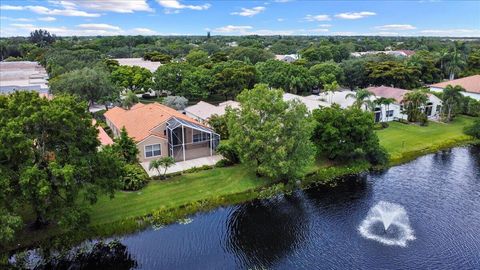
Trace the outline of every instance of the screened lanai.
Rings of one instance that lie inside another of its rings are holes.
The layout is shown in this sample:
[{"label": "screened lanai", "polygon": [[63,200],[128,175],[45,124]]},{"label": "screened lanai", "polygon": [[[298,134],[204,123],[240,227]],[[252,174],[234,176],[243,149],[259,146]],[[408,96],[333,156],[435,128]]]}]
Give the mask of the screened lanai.
[{"label": "screened lanai", "polygon": [[220,141],[220,136],[207,127],[177,118],[172,118],[166,122],[168,123],[166,127],[168,140],[169,155],[177,161],[183,161],[208,156],[212,156],[216,154],[216,149]]}]

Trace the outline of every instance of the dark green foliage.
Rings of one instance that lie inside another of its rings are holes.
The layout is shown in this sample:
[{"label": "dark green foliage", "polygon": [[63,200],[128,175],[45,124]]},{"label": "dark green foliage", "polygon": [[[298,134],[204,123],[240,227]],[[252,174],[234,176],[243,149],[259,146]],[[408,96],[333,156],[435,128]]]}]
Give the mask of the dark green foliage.
[{"label": "dark green foliage", "polygon": [[115,101],[119,98],[119,92],[117,87],[113,84],[107,71],[97,68],[94,69],[85,67],[85,68],[74,70],[61,75],[55,78],[50,81],[50,89],[53,95],[66,94],[76,95],[88,102],[90,107],[94,102],[99,103],[105,103]]},{"label": "dark green foliage", "polygon": [[217,148],[217,153],[221,154],[227,162],[230,165],[239,163],[240,161],[239,155],[237,149],[236,149],[234,144],[227,140],[223,140],[225,141],[221,141],[220,145]]},{"label": "dark green foliage", "polygon": [[134,140],[128,136],[126,129],[123,127],[120,132],[120,136],[114,139],[114,141],[113,148],[125,162],[130,163],[132,164],[137,162],[138,160],[137,156],[139,152],[139,151],[136,144]]},{"label": "dark green foliage", "polygon": [[275,57],[274,56],[273,54],[265,50],[257,48],[249,47],[239,47],[235,49],[234,49],[232,53],[230,55],[230,59],[232,60],[236,60],[243,61],[250,64],[255,64],[259,62],[264,62]]},{"label": "dark green foliage", "polygon": [[137,164],[127,164],[124,166],[124,170],[122,178],[122,190],[130,191],[134,191],[138,190],[142,188],[148,183],[149,179],[149,178],[145,171]]},{"label": "dark green foliage", "polygon": [[385,156],[386,151],[380,149],[379,140],[374,131],[374,123],[372,114],[356,108],[342,109],[337,105],[328,108],[316,109],[313,114],[316,124],[312,139],[318,150],[318,154],[336,160],[366,159],[375,164],[386,164],[382,162],[388,161],[388,156]]},{"label": "dark green foliage", "polygon": [[130,67],[132,66],[119,66],[112,71],[111,76],[111,80],[117,85],[125,89],[128,89],[133,91],[137,90],[141,90],[148,91],[153,85],[152,77],[152,73],[147,69],[142,67],[136,66]]},{"label": "dark green foliage", "polygon": [[465,134],[469,135],[478,139],[480,139],[480,119],[478,119],[474,121],[473,125],[470,126],[465,128],[464,133],[465,131]]},{"label": "dark green foliage", "polygon": [[211,92],[222,95],[226,98],[224,99],[233,98],[243,90],[246,89],[251,89],[255,84],[258,80],[257,70],[251,65],[241,61],[229,61],[223,62],[214,65],[211,72],[213,77],[213,81],[211,87]]},{"label": "dark green foliage", "polygon": [[[118,186],[121,173],[121,163],[111,151],[96,151],[99,144],[96,128],[92,124],[90,115],[86,110],[86,104],[71,96],[58,96],[51,101],[39,97],[37,92],[22,92],[0,97],[0,171],[0,199],[0,211],[3,217],[1,221],[3,226],[12,226],[11,229],[15,229],[23,206],[31,207],[36,218],[36,225],[40,227],[48,223],[57,223],[64,228],[80,227],[88,221],[88,215],[84,208],[79,205],[80,197],[91,203],[95,202],[99,193],[106,192],[111,195]],[[6,234],[1,236],[2,240],[11,238],[7,227],[0,231]]]},{"label": "dark green foliage", "polygon": [[171,56],[157,51],[152,51],[154,52],[148,52],[144,54],[143,59],[155,62],[160,62],[163,64],[165,64],[171,62],[172,58]]},{"label": "dark green foliage", "polygon": [[36,44],[41,47],[43,47],[54,42],[56,38],[55,35],[51,35],[48,31],[40,29],[38,30],[36,30],[30,33],[29,41]]},{"label": "dark green foliage", "polygon": [[216,115],[212,115],[208,120],[208,123],[213,129],[217,134],[219,134],[222,140],[227,140],[229,136],[228,131],[227,120],[225,115],[220,116],[215,114]]},{"label": "dark green foliage", "polygon": [[259,74],[260,82],[267,84],[271,87],[283,89],[286,92],[297,94],[298,93],[308,93],[317,83],[317,79],[309,73],[305,67],[276,60],[267,60],[269,61],[258,63],[256,66]]}]

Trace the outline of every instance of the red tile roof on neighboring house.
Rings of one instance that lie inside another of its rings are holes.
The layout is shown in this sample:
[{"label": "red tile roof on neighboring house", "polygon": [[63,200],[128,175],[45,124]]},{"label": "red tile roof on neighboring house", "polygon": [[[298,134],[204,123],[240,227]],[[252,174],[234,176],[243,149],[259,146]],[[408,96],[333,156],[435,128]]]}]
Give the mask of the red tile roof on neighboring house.
[{"label": "red tile roof on neighboring house", "polygon": [[399,51],[404,53],[406,56],[410,56],[416,53],[414,52],[416,51],[410,50],[399,50]]},{"label": "red tile roof on neighboring house", "polygon": [[401,103],[403,101],[404,95],[411,91],[408,90],[385,86],[379,86],[377,87],[368,87],[367,90],[372,93],[376,95],[378,97],[391,98],[396,99],[397,103]]},{"label": "red tile roof on neighboring house", "polygon": [[[109,145],[110,145],[114,143],[112,139],[101,126],[96,126],[97,130],[99,131],[98,136],[98,138],[102,146]],[[92,119],[92,125],[96,125],[96,120],[94,119]]]},{"label": "red tile roof on neighboring house", "polygon": [[157,103],[152,103],[147,105],[138,103],[128,110],[118,107],[113,108],[104,113],[104,117],[119,129],[123,127],[127,130],[128,135],[138,142],[139,142],[151,135],[166,137],[161,133],[153,133],[152,129],[167,121],[173,117],[191,122],[200,125],[204,126],[204,125],[189,117],[167,106]]},{"label": "red tile roof on neighboring house", "polygon": [[466,90],[466,92],[476,93],[480,94],[480,74],[476,75],[475,75],[463,78],[453,80],[430,85],[431,87],[440,88],[445,88],[449,85],[456,86],[458,85],[462,87]]}]

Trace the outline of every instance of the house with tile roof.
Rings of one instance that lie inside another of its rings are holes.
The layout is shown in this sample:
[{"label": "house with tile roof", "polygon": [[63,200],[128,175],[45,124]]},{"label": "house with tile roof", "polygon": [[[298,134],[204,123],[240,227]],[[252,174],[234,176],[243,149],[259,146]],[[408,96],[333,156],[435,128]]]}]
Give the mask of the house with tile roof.
[{"label": "house with tile roof", "polygon": [[[374,109],[375,117],[375,122],[380,122],[391,121],[399,119],[407,119],[407,115],[403,113],[403,108],[404,98],[407,93],[411,92],[411,90],[397,88],[385,86],[380,86],[376,87],[368,87],[367,90],[375,95],[372,99],[372,101],[381,97],[387,98],[391,98],[395,100],[392,105],[386,106],[384,105],[378,106]],[[426,105],[423,109],[427,117],[431,119],[436,119],[440,115],[442,104],[442,102],[439,98],[432,94],[428,94],[428,100]]]},{"label": "house with tile roof", "polygon": [[465,92],[462,92],[463,95],[466,96],[473,98],[477,100],[480,100],[480,74],[479,74],[471,76],[457,79],[449,81],[442,82],[430,85],[430,90],[432,91],[439,92],[443,92],[443,89],[447,87],[449,85],[456,86],[460,86],[465,89]]},{"label": "house with tile roof", "polygon": [[206,123],[211,116],[216,115],[221,116],[225,114],[227,107],[235,109],[240,107],[240,103],[236,101],[228,100],[227,101],[220,103],[216,106],[207,102],[201,101],[194,105],[184,108],[186,115],[202,123]]},{"label": "house with tile roof", "polygon": [[111,129],[115,137],[119,136],[122,128],[125,128],[128,134],[136,143],[139,150],[139,154],[138,158],[140,162],[147,162],[162,157],[171,156],[177,161],[182,161],[214,155],[221,137],[210,128],[194,119],[171,108],[158,103],[144,104],[135,104],[129,111],[118,106],[105,112],[106,123]]}]

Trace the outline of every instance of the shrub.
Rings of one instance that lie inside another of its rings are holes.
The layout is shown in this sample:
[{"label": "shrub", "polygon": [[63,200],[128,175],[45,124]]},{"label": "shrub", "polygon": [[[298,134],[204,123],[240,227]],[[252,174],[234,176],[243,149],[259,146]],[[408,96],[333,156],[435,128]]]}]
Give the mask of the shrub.
[{"label": "shrub", "polygon": [[387,122],[381,122],[381,125],[383,129],[388,128],[389,127],[389,123]]},{"label": "shrub", "polygon": [[478,119],[474,121],[473,125],[469,126],[464,129],[464,133],[473,137],[480,139],[480,119]]},{"label": "shrub", "polygon": [[122,178],[122,185],[123,185],[122,189],[128,191],[134,191],[138,190],[142,188],[148,183],[149,179],[149,178],[145,171],[139,165],[135,164],[126,164],[124,167],[124,175]]},{"label": "shrub", "polygon": [[218,146],[216,151],[224,157],[224,159],[228,161],[229,165],[236,164],[240,162],[239,156],[237,151],[230,141],[222,141],[219,146]]},{"label": "shrub", "polygon": [[428,126],[428,119],[426,115],[422,114],[422,116],[419,116],[419,122],[421,126]]},{"label": "shrub", "polygon": [[377,148],[374,148],[367,156],[368,161],[372,163],[374,165],[385,165],[388,163],[389,159],[389,154],[385,148],[381,146]]}]

